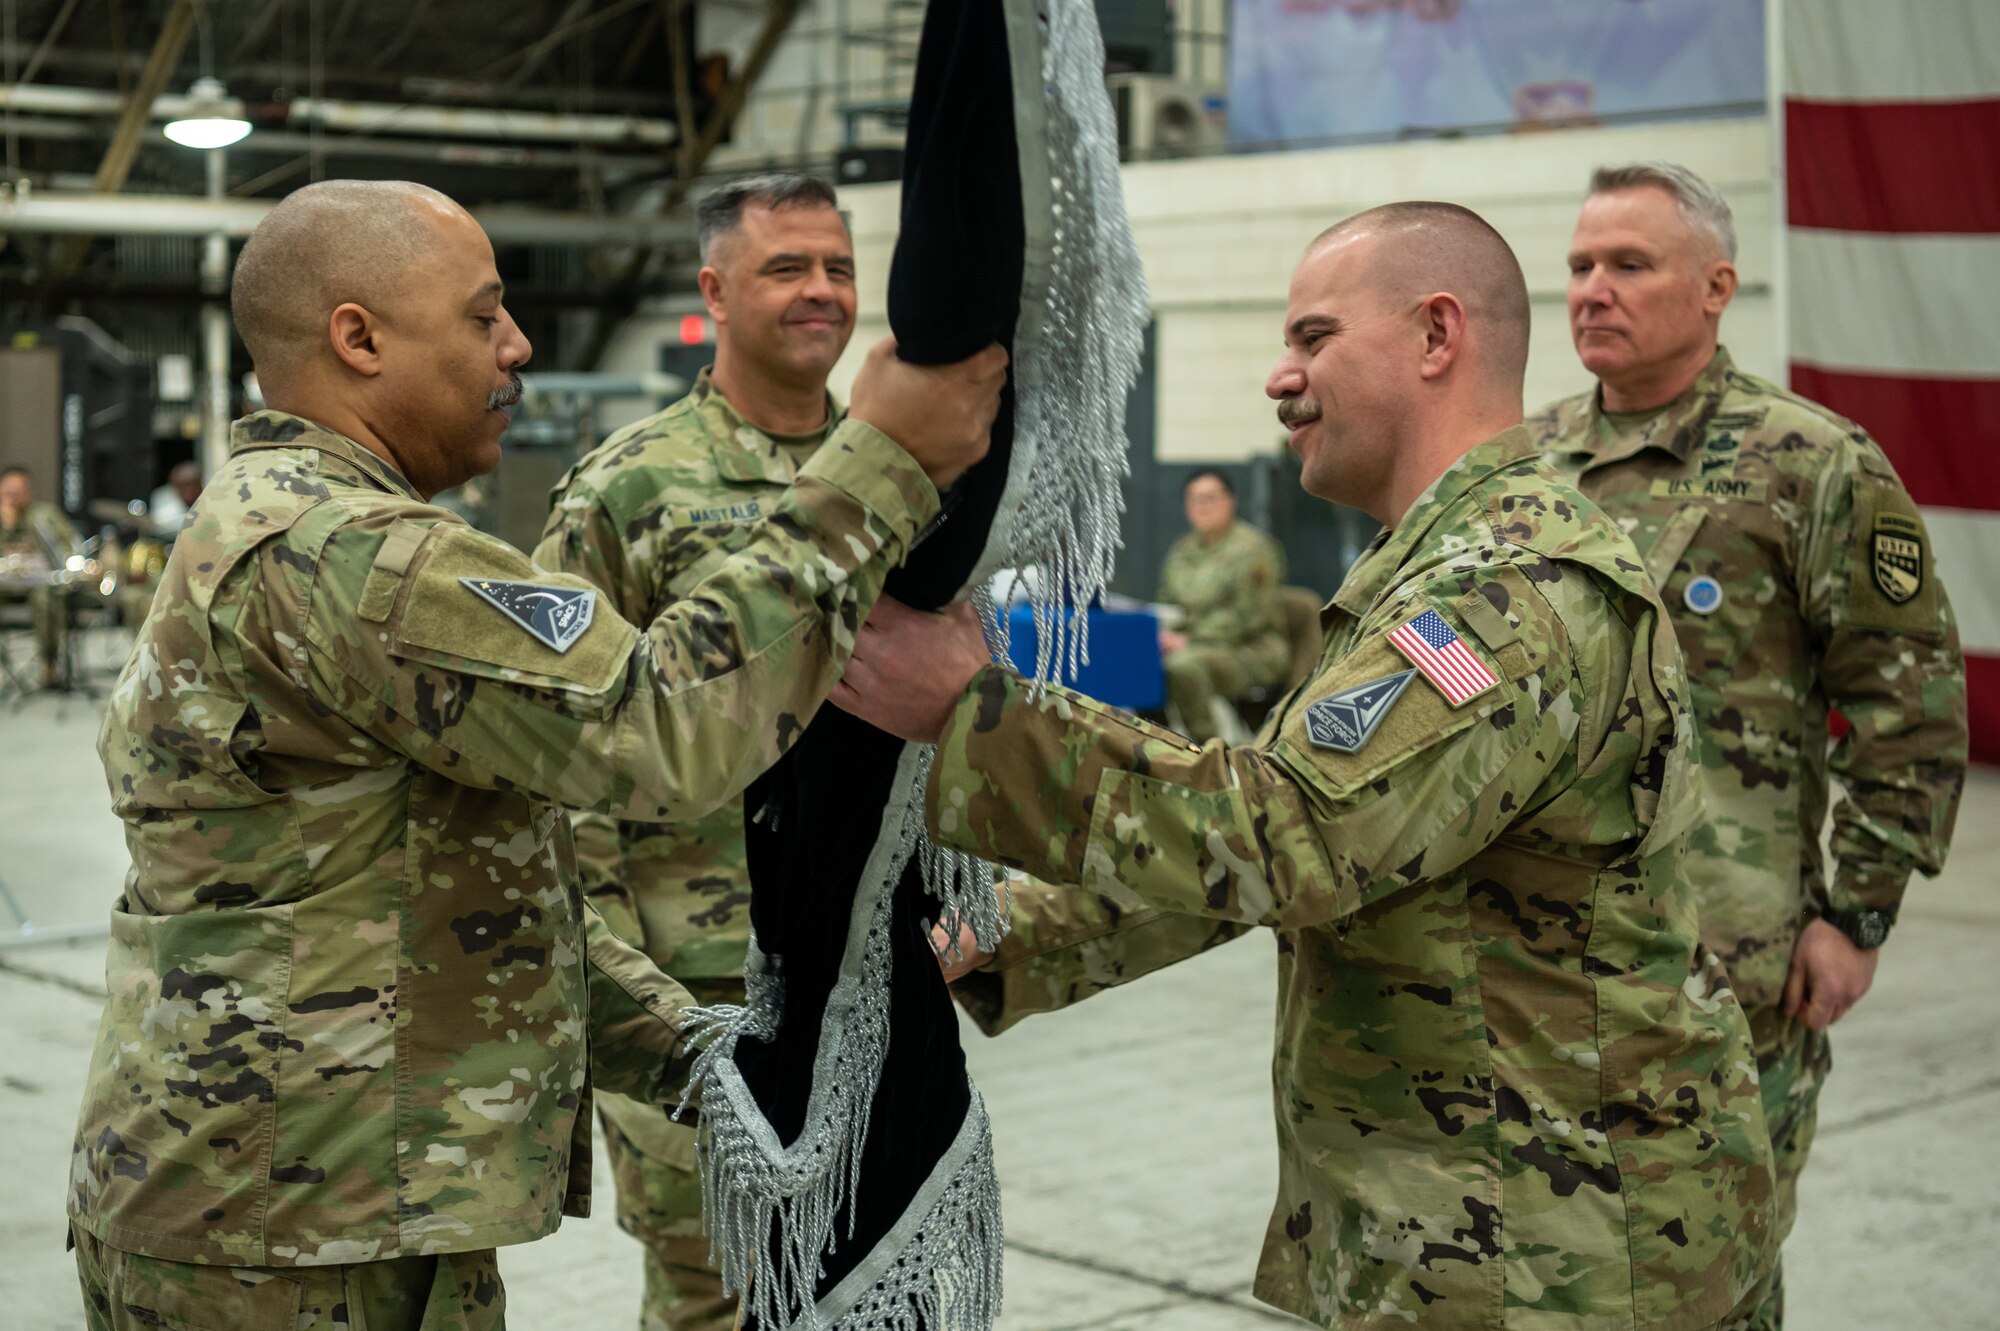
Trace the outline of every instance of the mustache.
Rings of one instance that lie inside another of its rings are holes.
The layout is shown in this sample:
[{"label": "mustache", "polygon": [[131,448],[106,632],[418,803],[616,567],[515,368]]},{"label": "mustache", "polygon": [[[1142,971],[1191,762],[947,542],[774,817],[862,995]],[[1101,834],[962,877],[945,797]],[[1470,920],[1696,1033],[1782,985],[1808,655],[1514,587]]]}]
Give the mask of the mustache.
[{"label": "mustache", "polygon": [[840,306],[831,302],[799,301],[787,310],[786,321],[793,321],[805,319],[825,319],[837,325],[845,324],[845,315]]},{"label": "mustache", "polygon": [[1323,410],[1317,403],[1305,398],[1292,398],[1280,401],[1276,412],[1279,422],[1288,428],[1320,419]]},{"label": "mustache", "polygon": [[497,390],[490,394],[487,403],[487,410],[501,410],[518,405],[524,393],[524,382],[519,372],[511,372],[509,378],[509,385],[504,389]]}]

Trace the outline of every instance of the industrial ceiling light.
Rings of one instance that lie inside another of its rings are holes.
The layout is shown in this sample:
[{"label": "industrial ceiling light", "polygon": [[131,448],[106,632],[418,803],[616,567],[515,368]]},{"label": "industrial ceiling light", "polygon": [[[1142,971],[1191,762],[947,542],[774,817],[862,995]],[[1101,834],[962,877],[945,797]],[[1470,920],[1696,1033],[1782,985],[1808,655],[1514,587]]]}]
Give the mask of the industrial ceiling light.
[{"label": "industrial ceiling light", "polygon": [[239,108],[228,96],[222,81],[210,76],[202,76],[191,85],[181,117],[166,123],[163,132],[169,140],[186,147],[204,150],[224,148],[237,143],[250,133],[251,123],[235,114]]}]

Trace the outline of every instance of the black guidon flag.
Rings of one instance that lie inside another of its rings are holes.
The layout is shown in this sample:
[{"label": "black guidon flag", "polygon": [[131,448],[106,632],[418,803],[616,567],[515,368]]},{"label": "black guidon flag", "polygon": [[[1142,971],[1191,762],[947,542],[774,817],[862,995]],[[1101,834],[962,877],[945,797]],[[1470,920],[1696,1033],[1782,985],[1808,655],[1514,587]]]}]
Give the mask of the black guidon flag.
[{"label": "black guidon flag", "polygon": [[[792,750],[744,794],[753,937],[746,965],[746,1004],[697,1014],[707,1043],[693,1078],[700,1102],[705,1209],[725,1285],[742,1295],[745,1327],[978,1331],[998,1315],[1002,1253],[998,1194],[984,1109],[966,1074],[951,1003],[930,945],[928,920],[965,918],[988,944],[1006,929],[993,870],[924,843],[920,789],[932,754],[825,706]],[[1001,567],[1037,567],[1038,675],[1081,650],[1063,607],[1085,605],[1108,583],[1117,542],[1125,396],[1136,374],[1148,305],[1118,186],[1115,139],[1092,0],[932,0],[925,16],[911,105],[898,241],[889,279],[888,313],[903,358],[922,365],[956,362],[997,340],[1013,358],[989,456],[948,493],[942,513],[887,585],[888,595],[925,610],[972,594],[998,641],[1006,622],[977,590]]]}]

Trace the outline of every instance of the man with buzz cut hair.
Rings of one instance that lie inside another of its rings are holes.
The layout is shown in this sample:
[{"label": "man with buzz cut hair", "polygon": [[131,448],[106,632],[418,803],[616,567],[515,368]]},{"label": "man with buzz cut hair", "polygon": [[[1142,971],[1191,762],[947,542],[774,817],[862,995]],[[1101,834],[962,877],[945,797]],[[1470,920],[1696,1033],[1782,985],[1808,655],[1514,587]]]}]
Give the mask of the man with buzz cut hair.
[{"label": "man with buzz cut hair", "polygon": [[1017,897],[1017,930],[961,991],[988,1030],[1136,978],[1257,926],[1276,932],[1279,1006],[1273,1067],[1279,1184],[1254,1294],[1327,1329],[1710,1331],[1763,1272],[1770,1167],[1747,1029],[1719,964],[1699,950],[1694,899],[1678,872],[1692,801],[1679,651],[1635,550],[1615,523],[1544,465],[1520,422],[1530,303],[1519,265],[1503,239],[1470,210],[1415,201],[1359,213],[1316,238],[1294,270],[1283,326],[1284,350],[1266,382],[1311,495],[1359,508],[1385,524],[1324,611],[1321,661],[1249,745],[1198,744],[1055,686],[1043,691],[992,661],[970,611],[930,615],[880,601],[831,700],[896,735],[938,744],[925,798],[931,838],[1054,884]]},{"label": "man with buzz cut hair", "polygon": [[1000,347],[934,370],[900,364],[884,340],[855,380],[853,414],[775,505],[775,519],[687,593],[632,622],[586,581],[546,571],[427,500],[493,467],[531,348],[508,311],[491,244],[473,217],[442,193],[410,182],[325,181],[301,188],[271,208],[241,250],[231,303],[270,407],[234,424],[230,449],[176,543],[107,710],[98,746],[133,863],[111,912],[106,1002],[68,1173],[71,1227],[88,1331],[213,1327],[325,1331],[499,1331],[506,1313],[496,1249],[553,1233],[564,1215],[588,1214],[592,1091],[677,1100],[691,1067],[686,992],[601,927],[577,896],[564,805],[656,821],[701,815],[732,796],[790,748],[846,660],[855,626],[955,478],[985,453],[1005,374]]},{"label": "man with buzz cut hair", "polygon": [[[1548,459],[1629,531],[1672,618],[1687,664],[1707,814],[1692,836],[1685,875],[1699,893],[1703,941],[1725,962],[1751,1024],[1776,1162],[1778,1241],[1794,1222],[1797,1180],[1813,1140],[1819,1091],[1830,1064],[1827,1030],[1866,994],[1911,873],[1941,870],[1965,773],[1968,740],[1963,664],[1956,627],[1921,517],[1883,452],[1859,425],[1735,367],[1719,340],[1719,323],[1737,287],[1735,236],[1728,202],[1703,178],[1675,163],[1645,162],[1596,170],[1570,242],[1568,304],[1574,346],[1599,386],[1540,411],[1528,424]],[[1747,1331],[1771,1331],[1782,1324],[1783,1284],[1777,1264],[1727,1325]],[[1833,793],[1831,867],[1822,862],[1821,837]],[[1828,714],[1837,710],[1851,728],[1838,743],[1829,738]]]},{"label": "man with buzz cut hair", "polygon": [[[536,560],[594,581],[624,614],[644,617],[700,582],[716,564],[753,540],[794,478],[840,424],[843,413],[827,392],[827,377],[852,336],[856,307],[853,247],[831,186],[811,175],[769,173],[724,184],[697,203],[701,292],[716,329],[716,357],[681,401],[610,436],[559,483]],[[705,817],[671,824],[579,814],[574,819],[584,893],[619,936],[643,950],[705,1004],[742,1003],[750,893],[740,802],[733,801]],[[708,1262],[693,1125],[673,1121],[657,1105],[607,1094],[598,1101],[618,1195],[620,1224],[644,1244],[645,1287],[641,1323],[649,1331],[729,1331],[736,1309]]]}]

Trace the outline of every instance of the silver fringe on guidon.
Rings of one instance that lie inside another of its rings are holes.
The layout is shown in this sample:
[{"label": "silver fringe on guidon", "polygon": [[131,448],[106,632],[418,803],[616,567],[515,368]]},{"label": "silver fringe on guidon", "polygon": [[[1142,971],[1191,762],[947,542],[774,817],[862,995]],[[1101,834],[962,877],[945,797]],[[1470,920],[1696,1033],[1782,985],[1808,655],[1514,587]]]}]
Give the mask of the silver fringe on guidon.
[{"label": "silver fringe on guidon", "polygon": [[[782,984],[752,939],[746,964],[747,1002],[690,1013],[694,1039],[705,1042],[688,1090],[699,1103],[705,1214],[723,1284],[768,1331],[975,1331],[992,1326],[1000,1305],[1003,1236],[987,1119],[977,1092],[954,1143],[889,1236],[835,1290],[813,1303],[822,1252],[843,1239],[836,1218],[860,1185],[859,1164],[888,1035],[889,915],[894,886],[914,854],[948,935],[963,921],[989,949],[1007,930],[1008,907],[991,866],[931,845],[924,833],[922,791],[934,752],[907,745],[874,847],[856,892],[839,978],[828,998],[803,1130],[789,1148],[779,1142],[733,1064],[737,1039],[776,1030]],[[1149,302],[1120,192],[1115,125],[1103,81],[1104,53],[1091,0],[1004,0],[1012,66],[1027,248],[1021,308],[1013,349],[1015,422],[1008,481],[980,564],[964,589],[980,610],[998,657],[1006,656],[1007,617],[983,592],[992,574],[1007,567],[1039,569],[1032,591],[1039,682],[1088,659],[1083,608],[1105,590],[1114,567],[1127,462],[1122,413],[1142,352]]]}]

